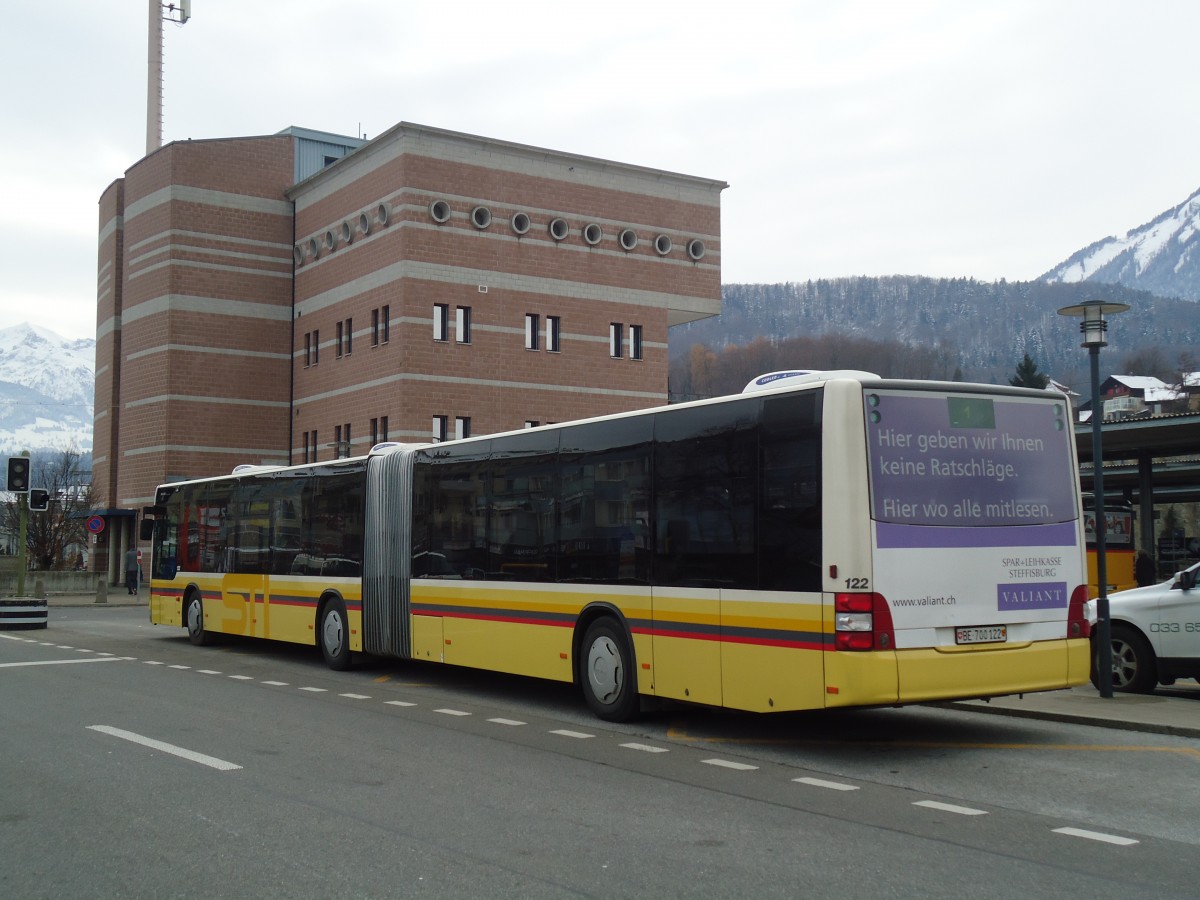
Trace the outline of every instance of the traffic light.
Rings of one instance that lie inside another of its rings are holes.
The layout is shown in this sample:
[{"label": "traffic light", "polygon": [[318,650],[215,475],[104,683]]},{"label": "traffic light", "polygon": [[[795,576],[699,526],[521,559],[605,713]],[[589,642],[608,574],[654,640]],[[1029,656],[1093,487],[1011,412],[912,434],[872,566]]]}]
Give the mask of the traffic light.
[{"label": "traffic light", "polygon": [[31,489],[29,492],[28,504],[31,511],[46,511],[49,507],[49,500],[50,496],[48,490],[38,489]]},{"label": "traffic light", "polygon": [[27,493],[30,489],[31,460],[27,457],[9,457],[7,465],[7,490],[11,492]]}]

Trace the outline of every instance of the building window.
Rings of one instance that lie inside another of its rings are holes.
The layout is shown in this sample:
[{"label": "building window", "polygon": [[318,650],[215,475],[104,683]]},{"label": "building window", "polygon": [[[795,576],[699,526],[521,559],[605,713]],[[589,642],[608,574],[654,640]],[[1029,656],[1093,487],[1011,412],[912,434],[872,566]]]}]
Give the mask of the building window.
[{"label": "building window", "polygon": [[309,463],[308,455],[309,451],[309,432],[305,431],[303,433],[302,440],[303,446],[301,463]]},{"label": "building window", "polygon": [[560,352],[561,346],[561,318],[558,316],[546,316],[545,334],[546,350],[550,352]]},{"label": "building window", "polygon": [[316,462],[318,458],[317,454],[318,440],[318,432],[315,430],[309,433],[310,439],[310,455],[308,459],[309,462]]},{"label": "building window", "polygon": [[334,445],[334,458],[336,459],[341,458],[342,430],[340,425],[335,426]]},{"label": "building window", "polygon": [[539,344],[539,315],[526,313],[525,318],[525,349],[530,350],[538,350]]},{"label": "building window", "polygon": [[388,441],[388,416],[377,417],[371,419],[371,446]]},{"label": "building window", "polygon": [[448,417],[443,415],[439,416],[436,415],[432,417],[432,438],[434,442],[446,441],[447,437],[447,431]]},{"label": "building window", "polygon": [[639,325],[630,325],[628,337],[629,339],[629,354],[631,359],[638,360],[643,359],[643,340],[642,338],[643,326]]},{"label": "building window", "polygon": [[381,309],[382,329],[382,343],[388,343],[390,338],[390,305],[383,305]]},{"label": "building window", "polygon": [[311,364],[312,358],[312,336],[311,332],[306,332],[304,336],[304,367],[308,368]]},{"label": "building window", "polygon": [[349,355],[352,353],[353,331],[353,322],[352,318],[347,318],[345,321],[345,355]]},{"label": "building window", "polygon": [[623,355],[623,327],[621,323],[610,323],[610,356],[613,358],[621,358]]},{"label": "building window", "polygon": [[460,416],[455,418],[455,439],[461,439],[470,437],[471,431],[471,422],[470,417],[464,417]]},{"label": "building window", "polygon": [[380,419],[380,442],[388,442],[388,417],[383,415]]},{"label": "building window", "polygon": [[370,419],[370,436],[371,446],[374,447],[378,442],[378,418],[374,417]]},{"label": "building window", "polygon": [[378,346],[380,342],[380,327],[379,308],[374,308],[371,312],[371,346]]},{"label": "building window", "polygon": [[340,358],[343,354],[343,334],[344,326],[342,321],[338,321],[336,325],[335,348],[335,357]]},{"label": "building window", "polygon": [[350,423],[345,423],[343,427],[343,450],[342,454],[343,458],[348,458],[351,454],[351,448],[352,444],[351,435],[351,427]]},{"label": "building window", "polygon": [[319,363],[319,349],[320,345],[319,330],[314,329],[312,333],[312,365],[315,366]]},{"label": "building window", "polygon": [[469,344],[471,341],[470,333],[471,325],[471,307],[458,306],[456,310],[456,342],[463,344]]},{"label": "building window", "polygon": [[449,306],[445,304],[435,304],[433,311],[433,339],[436,341],[446,341],[448,337],[449,311]]},{"label": "building window", "polygon": [[524,424],[524,428],[528,429],[535,428],[539,426],[539,422],[536,420],[525,420]]}]

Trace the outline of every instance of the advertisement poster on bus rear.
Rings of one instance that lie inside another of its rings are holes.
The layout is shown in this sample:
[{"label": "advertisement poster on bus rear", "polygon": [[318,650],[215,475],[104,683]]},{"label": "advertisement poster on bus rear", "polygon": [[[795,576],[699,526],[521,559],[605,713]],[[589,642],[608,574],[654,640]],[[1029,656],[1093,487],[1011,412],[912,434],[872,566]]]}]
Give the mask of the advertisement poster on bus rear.
[{"label": "advertisement poster on bus rear", "polygon": [[1063,618],[1072,589],[1082,581],[1082,554],[1079,543],[1079,501],[1070,443],[1073,439],[1069,407],[1065,398],[1032,398],[1013,395],[877,390],[866,394],[866,418],[877,587],[904,622],[926,626],[969,622],[974,625]]}]

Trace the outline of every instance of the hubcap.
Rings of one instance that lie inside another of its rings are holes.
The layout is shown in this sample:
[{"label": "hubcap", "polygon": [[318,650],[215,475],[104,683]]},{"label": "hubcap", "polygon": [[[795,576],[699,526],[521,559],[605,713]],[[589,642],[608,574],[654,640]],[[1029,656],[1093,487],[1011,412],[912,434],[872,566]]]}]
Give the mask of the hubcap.
[{"label": "hubcap", "polygon": [[343,632],[341,619],[337,612],[331,610],[326,614],[323,629],[323,637],[325,648],[331,656],[337,656],[341,650],[343,639]]},{"label": "hubcap", "polygon": [[188,608],[188,631],[195,634],[200,632],[202,624],[202,610],[200,601],[193,599]]},{"label": "hubcap", "polygon": [[1112,644],[1112,655],[1113,677],[1115,686],[1124,687],[1131,683],[1137,673],[1138,667],[1138,661],[1132,647],[1127,643],[1123,641],[1114,640]]},{"label": "hubcap", "polygon": [[588,677],[593,694],[601,702],[607,704],[615,702],[623,685],[624,674],[619,653],[615,644],[609,636],[600,636],[590,647],[587,661]]}]

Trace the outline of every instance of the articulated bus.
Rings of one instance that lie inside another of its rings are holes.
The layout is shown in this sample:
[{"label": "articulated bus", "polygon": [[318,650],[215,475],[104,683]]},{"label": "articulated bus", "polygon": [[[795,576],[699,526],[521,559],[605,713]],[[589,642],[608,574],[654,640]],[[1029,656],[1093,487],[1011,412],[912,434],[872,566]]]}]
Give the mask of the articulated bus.
[{"label": "articulated bus", "polygon": [[[1133,507],[1127,503],[1106,501],[1104,508],[1105,532],[1106,594],[1138,587],[1135,575],[1134,530]],[[1089,597],[1094,598],[1099,597],[1099,585],[1095,523],[1095,503],[1093,494],[1084,494],[1083,499]]]},{"label": "articulated bus", "polygon": [[668,700],[761,712],[909,703],[1059,689],[1085,683],[1090,675],[1083,528],[1069,407],[1063,395],[1009,387],[885,380],[866,372],[767,375],[739,395],[450,442],[375,447],[364,457],[277,468],[249,468],[231,475],[162,485],[142,531],[153,543],[150,613],[154,623],[184,627],[196,645],[222,633],[317,645],[332,668],[345,669],[359,653],[454,665],[577,683],[595,715],[626,720],[651,701]]}]

